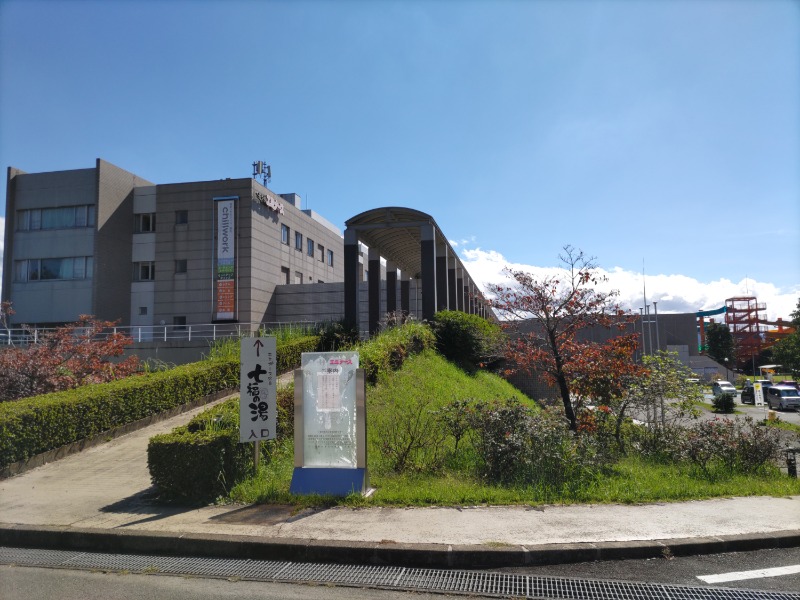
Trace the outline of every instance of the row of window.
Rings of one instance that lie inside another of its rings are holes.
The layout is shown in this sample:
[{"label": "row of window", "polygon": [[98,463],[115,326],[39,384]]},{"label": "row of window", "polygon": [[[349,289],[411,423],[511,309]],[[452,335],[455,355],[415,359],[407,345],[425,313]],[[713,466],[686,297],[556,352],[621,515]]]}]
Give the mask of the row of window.
[{"label": "row of window", "polygon": [[[156,231],[156,213],[138,213],[134,215],[134,233],[151,233]],[[177,210],[175,213],[175,225],[184,225],[188,224],[188,210]]]},{"label": "row of window", "polygon": [[15,281],[22,282],[48,280],[74,280],[91,279],[93,270],[93,257],[71,257],[21,260],[15,261]]},{"label": "row of window", "polygon": [[[332,250],[328,249],[326,254],[323,244],[316,244],[316,249],[318,253],[318,257],[321,262],[326,262],[327,265],[332,267],[334,263],[334,254]],[[290,245],[290,228],[285,224],[281,224],[281,242],[285,245]],[[307,237],[306,242],[306,251],[307,255],[313,258],[315,255],[315,243],[313,239]],[[303,251],[303,234],[295,230],[295,249],[299,251]]]},{"label": "row of window", "polygon": [[[152,261],[133,262],[133,281],[155,281],[155,262]],[[188,269],[188,263],[187,259],[178,259],[174,261],[174,274],[186,274]]]},{"label": "row of window", "polygon": [[[281,267],[281,278],[280,283],[288,284],[292,284],[291,277],[291,270],[286,267]],[[298,271],[295,271],[294,276],[294,284],[300,284],[305,283],[304,281],[302,272]],[[310,274],[308,283],[313,283],[313,278]],[[325,283],[321,279],[316,282],[319,283]]]},{"label": "row of window", "polygon": [[92,205],[80,205],[55,208],[17,210],[17,231],[25,231],[63,229],[94,227],[96,223],[96,207]]}]

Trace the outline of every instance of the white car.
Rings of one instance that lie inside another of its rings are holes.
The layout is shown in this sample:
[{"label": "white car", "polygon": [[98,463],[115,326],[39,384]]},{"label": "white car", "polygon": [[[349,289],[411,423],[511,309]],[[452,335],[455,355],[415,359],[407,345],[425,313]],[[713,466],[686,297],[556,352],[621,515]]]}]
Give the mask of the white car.
[{"label": "white car", "polygon": [[800,409],[800,393],[794,386],[787,386],[777,385],[767,389],[767,403],[770,409],[778,409],[782,410],[789,409]]},{"label": "white car", "polygon": [[724,394],[730,394],[736,397],[737,393],[736,389],[730,382],[726,381],[715,381],[712,385],[712,392],[714,397],[718,397]]}]

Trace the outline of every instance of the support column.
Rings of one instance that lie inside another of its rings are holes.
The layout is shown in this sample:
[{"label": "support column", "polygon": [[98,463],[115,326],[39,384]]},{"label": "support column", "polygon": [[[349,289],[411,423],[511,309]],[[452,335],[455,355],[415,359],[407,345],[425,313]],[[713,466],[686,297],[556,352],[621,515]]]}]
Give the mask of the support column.
[{"label": "support column", "polygon": [[393,315],[397,310],[397,267],[395,261],[387,261],[386,268],[386,311],[388,315]]},{"label": "support column", "polygon": [[400,306],[402,311],[404,315],[411,315],[410,306],[410,281],[404,277],[401,281],[400,286]]},{"label": "support column", "polygon": [[369,326],[369,332],[371,336],[377,333],[379,329],[380,313],[381,304],[380,300],[381,274],[380,255],[378,249],[370,248],[368,254],[368,304]]},{"label": "support column", "polygon": [[350,326],[359,327],[358,304],[358,293],[359,281],[358,277],[359,267],[359,249],[356,231],[348,228],[344,231],[344,316],[346,326]]},{"label": "support column", "polygon": [[441,310],[446,310],[449,304],[448,299],[448,283],[447,285],[449,253],[445,244],[437,244],[437,264],[436,277],[437,283],[437,312]]},{"label": "support column", "polygon": [[459,266],[457,272],[456,286],[457,306],[457,310],[465,311],[464,296],[464,288],[463,271],[463,267]]},{"label": "support column", "polygon": [[451,261],[448,270],[448,306],[449,310],[458,310],[456,288],[456,268],[455,261]]},{"label": "support column", "polygon": [[422,319],[430,321],[434,317],[437,307],[436,246],[435,231],[432,224],[420,225],[421,251],[421,283],[422,305]]},{"label": "support column", "polygon": [[474,283],[470,280],[468,284],[469,292],[468,304],[469,308],[468,310],[469,314],[475,314],[476,310],[475,311],[476,307],[474,293]]}]

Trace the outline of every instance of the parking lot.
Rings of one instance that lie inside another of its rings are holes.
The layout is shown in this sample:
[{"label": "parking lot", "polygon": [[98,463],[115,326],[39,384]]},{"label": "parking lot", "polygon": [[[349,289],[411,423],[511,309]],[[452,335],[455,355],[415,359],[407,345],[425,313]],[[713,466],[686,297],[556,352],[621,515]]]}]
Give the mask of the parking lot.
[{"label": "parking lot", "polygon": [[[762,406],[756,406],[741,403],[741,392],[737,391],[736,400],[735,398],[736,405],[735,409],[742,414],[748,415],[757,420],[763,420],[768,418],[769,409],[766,404]],[[800,425],[800,412],[796,410],[774,410],[776,417],[783,421],[797,425]],[[710,404],[713,400],[713,395],[709,392],[704,392],[705,401]],[[708,414],[715,415],[710,410]]]}]

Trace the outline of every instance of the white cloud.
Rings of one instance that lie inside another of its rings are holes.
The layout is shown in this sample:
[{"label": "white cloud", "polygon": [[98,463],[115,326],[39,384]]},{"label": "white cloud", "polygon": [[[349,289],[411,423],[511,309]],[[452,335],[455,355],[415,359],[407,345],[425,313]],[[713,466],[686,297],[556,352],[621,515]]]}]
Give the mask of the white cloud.
[{"label": "white cloud", "polygon": [[[658,274],[646,276],[646,287],[648,303],[657,302],[659,313],[680,313],[719,308],[724,306],[726,299],[734,297],[755,296],[760,304],[766,304],[766,317],[770,320],[775,320],[779,317],[788,320],[800,296],[800,284],[784,290],[770,283],[751,280],[735,282],[726,279],[704,282],[679,274]],[[503,273],[504,268],[525,271],[540,277],[555,273],[557,269],[553,267],[541,267],[509,262],[499,252],[492,250],[462,249],[460,254],[465,267],[485,292],[488,284],[502,284],[510,281]],[[643,304],[642,274],[616,267],[608,270],[600,270],[608,276],[607,288],[620,291],[619,300],[622,305],[637,312]]]}]

